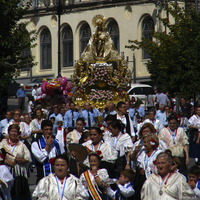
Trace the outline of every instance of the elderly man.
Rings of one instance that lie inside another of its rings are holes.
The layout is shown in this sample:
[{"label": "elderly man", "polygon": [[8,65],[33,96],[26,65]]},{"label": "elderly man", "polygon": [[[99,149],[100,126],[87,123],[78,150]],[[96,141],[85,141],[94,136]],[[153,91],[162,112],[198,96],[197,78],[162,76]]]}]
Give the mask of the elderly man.
[{"label": "elderly man", "polygon": [[51,164],[51,160],[57,156],[58,155],[64,153],[64,148],[61,143],[60,143],[55,139],[52,137],[53,131],[52,133],[53,127],[53,125],[51,121],[49,120],[43,120],[41,126],[42,132],[43,130],[43,135],[38,139],[32,143],[31,148],[31,150],[36,159],[37,177],[36,185],[39,181],[39,180],[48,175],[52,172]]},{"label": "elderly man", "polygon": [[167,117],[165,111],[165,104],[161,104],[160,107],[160,108],[157,112],[155,116],[155,119],[157,119],[161,121],[164,127],[166,127],[168,124]]},{"label": "elderly man", "polygon": [[20,84],[20,89],[18,89],[16,95],[17,95],[18,103],[18,107],[23,113],[25,100],[26,95],[26,91],[24,89],[24,85],[22,84]]},{"label": "elderly man", "polygon": [[111,114],[109,115],[116,115],[117,113],[115,110],[115,106],[113,102],[109,102],[108,106],[106,107],[105,108],[103,113],[99,113],[101,114],[99,116],[103,118],[102,122],[104,123],[102,124],[106,126],[105,117],[106,119],[107,115]]}]

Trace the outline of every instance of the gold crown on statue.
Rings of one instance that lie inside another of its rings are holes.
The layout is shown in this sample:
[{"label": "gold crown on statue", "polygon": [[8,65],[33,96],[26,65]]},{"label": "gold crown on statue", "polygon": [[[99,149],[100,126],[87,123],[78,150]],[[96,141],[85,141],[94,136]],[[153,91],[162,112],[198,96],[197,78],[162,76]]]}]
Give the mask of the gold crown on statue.
[{"label": "gold crown on statue", "polygon": [[106,19],[103,15],[97,14],[99,15],[94,16],[92,20],[92,23],[94,27],[98,26],[98,23],[101,23],[103,27],[106,25]]}]

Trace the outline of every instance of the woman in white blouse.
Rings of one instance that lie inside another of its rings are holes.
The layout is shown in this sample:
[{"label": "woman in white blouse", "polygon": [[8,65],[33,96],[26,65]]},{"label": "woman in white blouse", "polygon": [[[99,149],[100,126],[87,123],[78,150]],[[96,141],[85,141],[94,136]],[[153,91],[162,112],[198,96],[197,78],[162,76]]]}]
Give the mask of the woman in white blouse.
[{"label": "woman in white blouse", "polygon": [[37,197],[38,199],[39,200],[61,200],[84,199],[88,199],[89,195],[85,187],[81,184],[80,180],[73,175],[68,173],[68,159],[66,155],[62,154],[61,154],[57,156],[56,155],[54,162],[54,168],[55,174],[51,173],[47,176],[40,180],[40,181],[37,185],[33,193],[33,197]]},{"label": "woman in white blouse", "polygon": [[145,151],[138,157],[138,161],[140,164],[140,168],[144,170],[146,178],[147,178],[153,173],[157,173],[157,169],[155,165],[154,164],[155,159],[156,161],[156,156],[162,151],[158,149],[159,144],[159,140],[156,134],[155,133],[151,133],[143,136],[143,140],[145,142],[143,143]]},{"label": "woman in white blouse", "polygon": [[[101,165],[100,167],[102,168],[106,168],[108,171],[110,177],[114,178],[114,163],[116,162],[118,153],[115,148],[102,140],[102,132],[97,124],[93,124],[93,125],[90,129],[90,140],[82,144],[84,146],[90,151],[97,152],[97,151],[101,152],[102,156]],[[83,163],[89,167],[89,162],[88,157]]]},{"label": "woman in white blouse", "polygon": [[113,120],[109,125],[108,127],[111,133],[112,133],[112,137],[107,142],[116,149],[118,153],[118,157],[115,163],[115,168],[116,178],[120,177],[119,176],[120,171],[121,171],[126,168],[126,169],[130,169],[130,158],[129,156],[133,147],[132,139],[128,133],[123,133],[123,125],[120,120]]},{"label": "woman in white blouse", "polygon": [[188,143],[189,144],[187,135],[186,134],[183,128],[179,127],[177,129],[177,119],[175,115],[173,114],[171,114],[168,118],[168,127],[161,130],[158,136],[160,140],[163,140],[166,144],[167,148],[171,150],[172,154],[172,156],[178,156],[181,163],[180,173],[181,173],[187,177],[187,166],[185,166],[189,164]]},{"label": "woman in white blouse", "polygon": [[196,109],[196,114],[190,117],[189,121],[190,135],[189,153],[189,155],[191,158],[195,158],[196,162],[200,162],[200,147],[199,143],[200,135],[200,104]]},{"label": "woman in white blouse", "polygon": [[31,163],[31,158],[30,153],[28,149],[25,145],[24,143],[19,140],[19,132],[20,128],[17,124],[13,124],[8,127],[8,131],[9,137],[8,139],[3,139],[0,143],[0,149],[3,148],[10,154],[7,154],[4,163],[10,170],[15,180],[14,181],[14,186],[12,187],[11,194],[13,200],[18,200],[22,199],[27,200],[30,198],[30,193],[28,183],[27,172],[27,168],[30,161]]}]

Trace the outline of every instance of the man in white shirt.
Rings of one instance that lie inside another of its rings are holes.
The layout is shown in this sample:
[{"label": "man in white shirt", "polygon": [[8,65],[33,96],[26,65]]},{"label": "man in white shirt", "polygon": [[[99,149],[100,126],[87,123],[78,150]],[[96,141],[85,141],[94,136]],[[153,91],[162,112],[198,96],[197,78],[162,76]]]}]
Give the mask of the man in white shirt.
[{"label": "man in white shirt", "polygon": [[60,154],[64,153],[64,149],[63,145],[53,138],[52,133],[53,135],[53,125],[51,121],[49,120],[43,120],[41,126],[42,131],[43,129],[43,134],[40,138],[33,142],[31,146],[31,150],[36,159],[37,176],[37,180],[36,183],[40,182],[38,181],[52,172],[51,163],[56,156]]},{"label": "man in white shirt", "polygon": [[33,87],[34,89],[32,91],[32,96],[34,97],[34,101],[36,101],[38,96],[37,93],[37,85],[34,85]]},{"label": "man in white shirt", "polygon": [[134,140],[135,142],[135,132],[134,130],[132,121],[130,117],[127,113],[127,109],[125,103],[121,101],[122,102],[118,102],[117,107],[118,112],[115,116],[117,117],[115,118],[121,120],[121,121],[125,126],[124,132],[129,134],[131,137],[133,142]]},{"label": "man in white shirt", "polygon": [[0,125],[1,131],[0,129],[0,134],[4,132],[3,131],[6,125],[11,121],[13,121],[12,116],[12,115],[11,111],[7,111],[5,116],[6,118],[0,121]]},{"label": "man in white shirt", "polygon": [[157,102],[159,105],[160,107],[161,104],[168,105],[170,104],[170,102],[166,94],[162,93],[160,93],[157,98]]}]

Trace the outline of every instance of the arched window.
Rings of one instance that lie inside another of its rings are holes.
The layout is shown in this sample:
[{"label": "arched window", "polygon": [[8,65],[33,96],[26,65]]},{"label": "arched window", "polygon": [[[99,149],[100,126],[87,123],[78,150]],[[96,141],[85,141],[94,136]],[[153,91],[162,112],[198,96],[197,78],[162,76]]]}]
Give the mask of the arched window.
[{"label": "arched window", "polygon": [[62,36],[63,42],[62,40],[63,46],[63,67],[70,66],[74,65],[73,64],[73,35],[71,27],[68,25],[67,27],[63,29]]},{"label": "arched window", "polygon": [[41,46],[41,54],[40,52],[41,58],[41,69],[51,69],[52,67],[52,55],[51,50],[52,52],[51,47],[51,35],[49,30],[48,29],[44,29],[41,34],[41,42],[40,40]]},{"label": "arched window", "polygon": [[82,53],[87,45],[88,42],[91,36],[91,30],[88,24],[87,23],[83,25],[80,30],[80,54]]},{"label": "arched window", "polygon": [[108,27],[108,31],[115,46],[115,47],[118,51],[118,52],[120,51],[119,44],[119,28],[117,22],[115,20],[111,20],[113,21],[109,22],[108,26],[106,27]]},{"label": "arched window", "polygon": [[[145,18],[142,23],[142,37],[147,39],[152,40],[152,38],[154,31],[154,23],[152,17],[149,16]],[[148,53],[144,50],[142,50],[142,58],[144,59],[148,59],[150,57]]]},{"label": "arched window", "polygon": [[[24,38],[27,38],[27,41],[25,41],[29,43],[29,46],[21,51],[21,57],[24,58],[31,55],[30,44],[30,39],[29,34],[27,30],[24,30]],[[21,64],[22,68],[21,67],[21,71],[30,71],[30,67],[29,67],[27,62],[23,62],[22,60]]]}]

